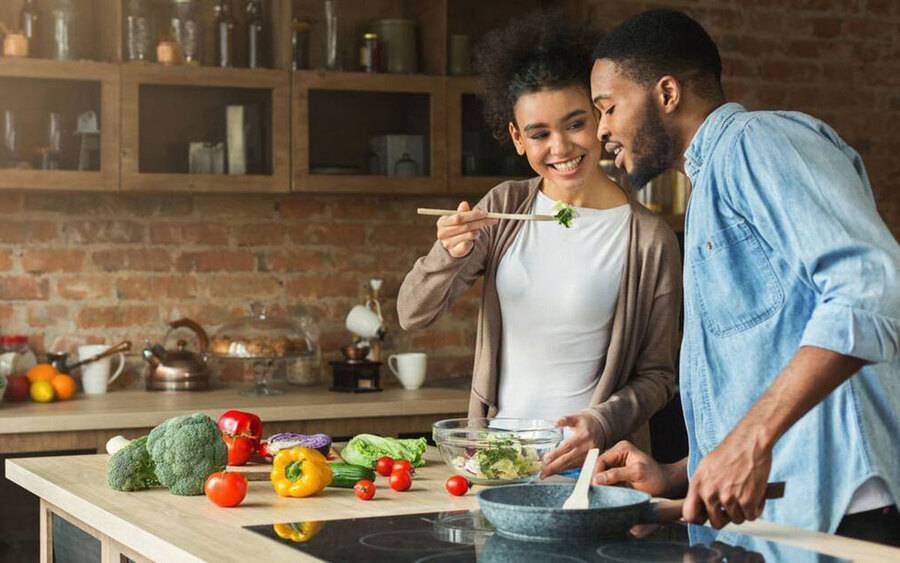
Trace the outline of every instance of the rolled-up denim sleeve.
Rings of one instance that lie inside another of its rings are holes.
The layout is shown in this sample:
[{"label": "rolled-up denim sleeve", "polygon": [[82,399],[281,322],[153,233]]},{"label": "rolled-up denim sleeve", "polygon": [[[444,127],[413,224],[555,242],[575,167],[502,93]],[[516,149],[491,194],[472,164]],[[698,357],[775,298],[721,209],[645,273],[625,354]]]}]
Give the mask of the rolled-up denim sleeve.
[{"label": "rolled-up denim sleeve", "polygon": [[874,363],[889,362],[897,355],[900,341],[900,246],[878,214],[861,158],[825,124],[797,114],[764,114],[748,123],[736,140],[728,163],[727,192],[733,206],[750,221],[765,243],[788,262],[791,270],[818,295],[818,302],[805,328],[800,345],[816,346]]}]

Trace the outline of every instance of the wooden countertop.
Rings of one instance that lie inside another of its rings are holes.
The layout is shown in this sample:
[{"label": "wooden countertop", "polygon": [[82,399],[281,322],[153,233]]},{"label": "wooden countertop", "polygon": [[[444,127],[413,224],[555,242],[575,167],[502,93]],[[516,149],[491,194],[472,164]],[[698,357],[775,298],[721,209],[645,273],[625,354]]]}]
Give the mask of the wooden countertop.
[{"label": "wooden countertop", "polygon": [[78,396],[75,400],[45,404],[30,402],[0,402],[0,435],[29,433],[140,428],[152,427],[173,416],[203,411],[215,419],[228,409],[252,411],[267,422],[356,418],[425,415],[468,411],[468,390],[429,387],[413,390],[395,388],[373,393],[341,393],[328,391],[325,386],[289,388],[282,396],[250,397],[240,395],[241,388],[229,388],[200,392],[153,392],[141,390],[114,391],[98,396]]},{"label": "wooden countertop", "polygon": [[[217,508],[204,497],[177,497],[163,489],[126,493],[113,491],[107,487],[105,479],[106,455],[15,459],[6,461],[6,477],[115,541],[160,561],[256,561],[263,552],[267,561],[309,560],[302,553],[240,528],[249,525],[417,513],[477,508],[477,500],[473,492],[463,497],[452,497],[443,490],[443,482],[450,473],[431,447],[427,455],[428,465],[419,469],[411,491],[400,493],[389,490],[384,477],[378,477],[376,500],[360,502],[349,489],[327,489],[318,496],[302,499],[287,499],[276,496],[269,482],[251,482],[247,498],[241,506],[231,509]],[[754,522],[735,527],[735,531],[858,561],[899,560],[900,550],[884,546],[762,522]]]}]

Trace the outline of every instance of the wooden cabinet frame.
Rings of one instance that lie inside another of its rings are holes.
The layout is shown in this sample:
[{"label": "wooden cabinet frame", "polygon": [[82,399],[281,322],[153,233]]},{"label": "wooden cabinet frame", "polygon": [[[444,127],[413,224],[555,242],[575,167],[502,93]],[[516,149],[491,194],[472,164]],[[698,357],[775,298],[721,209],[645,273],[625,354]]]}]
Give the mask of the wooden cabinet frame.
[{"label": "wooden cabinet frame", "polygon": [[[447,154],[445,107],[446,103],[445,78],[440,76],[375,74],[315,71],[296,71],[293,78],[292,114],[293,132],[293,191],[304,192],[400,194],[445,193],[447,182],[446,158]],[[315,175],[310,173],[309,148],[311,141],[309,123],[309,94],[311,90],[345,90],[367,92],[412,93],[426,94],[430,96],[429,122],[430,176],[396,177],[361,175]]]},{"label": "wooden cabinet frame", "polygon": [[[246,192],[288,192],[290,183],[290,144],[289,121],[290,80],[288,71],[262,69],[256,70],[185,66],[168,67],[154,64],[124,64],[122,68],[122,103],[121,190],[126,191]],[[139,167],[140,143],[139,122],[139,88],[144,84],[180,86],[264,89],[270,90],[272,95],[272,121],[270,130],[272,153],[272,175],[187,174],[181,173],[141,173]]]},{"label": "wooden cabinet frame", "polygon": [[76,62],[61,62],[48,60],[0,58],[0,77],[58,80],[62,84],[73,81],[100,82],[100,157],[101,165],[99,171],[13,169],[3,169],[0,173],[0,188],[26,188],[36,190],[52,190],[69,189],[81,191],[116,191],[119,185],[120,95],[119,66],[115,64],[82,61]]},{"label": "wooden cabinet frame", "polygon": [[[478,94],[480,90],[477,77],[447,77],[447,117],[448,173],[448,192],[452,194],[467,195],[483,195],[493,187],[510,178],[499,176],[468,176],[463,174],[462,167],[463,127],[462,128],[463,96],[469,94]],[[514,150],[510,144],[509,151]]]}]

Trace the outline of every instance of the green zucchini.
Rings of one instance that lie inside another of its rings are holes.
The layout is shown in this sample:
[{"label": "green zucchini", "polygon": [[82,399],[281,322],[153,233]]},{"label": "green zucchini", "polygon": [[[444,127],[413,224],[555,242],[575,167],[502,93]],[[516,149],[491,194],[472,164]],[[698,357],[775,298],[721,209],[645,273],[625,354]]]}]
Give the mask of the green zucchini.
[{"label": "green zucchini", "polygon": [[375,473],[373,469],[346,463],[331,463],[332,475],[332,480],[329,486],[341,488],[353,488],[357,481],[362,479],[375,480]]}]

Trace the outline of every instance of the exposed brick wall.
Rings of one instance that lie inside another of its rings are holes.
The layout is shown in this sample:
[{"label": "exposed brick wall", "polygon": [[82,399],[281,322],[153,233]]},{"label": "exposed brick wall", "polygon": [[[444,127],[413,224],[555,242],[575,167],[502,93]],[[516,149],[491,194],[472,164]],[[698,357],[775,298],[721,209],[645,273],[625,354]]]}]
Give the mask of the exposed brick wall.
[{"label": "exposed brick wall", "polygon": [[[461,377],[470,373],[477,291],[430,330],[405,333],[398,328],[395,298],[400,282],[416,258],[427,251],[434,239],[434,219],[416,216],[415,207],[455,205],[456,199],[288,195],[196,195],[41,194],[7,192],[0,210],[0,332],[28,334],[36,351],[73,351],[78,344],[129,339],[140,348],[146,339],[159,340],[166,330],[165,322],[184,316],[192,317],[212,332],[231,318],[248,313],[248,304],[255,299],[269,305],[274,313],[293,315],[305,307],[319,319],[326,358],[336,358],[339,346],[350,342],[342,323],[350,307],[363,301],[367,279],[378,276],[385,279],[383,307],[389,331],[386,352],[416,350],[429,351],[432,377]],[[137,354],[131,355],[129,380],[133,383],[142,366]],[[225,378],[241,376],[225,367]]]},{"label": "exposed brick wall", "polygon": [[670,8],[682,10],[701,22],[717,43],[723,59],[725,89],[729,99],[743,104],[749,109],[788,109],[806,112],[828,122],[864,158],[880,212],[896,237],[900,237],[900,67],[900,0],[669,0],[612,2],[597,0],[587,0],[589,17],[602,29],[609,29],[645,9]]}]

